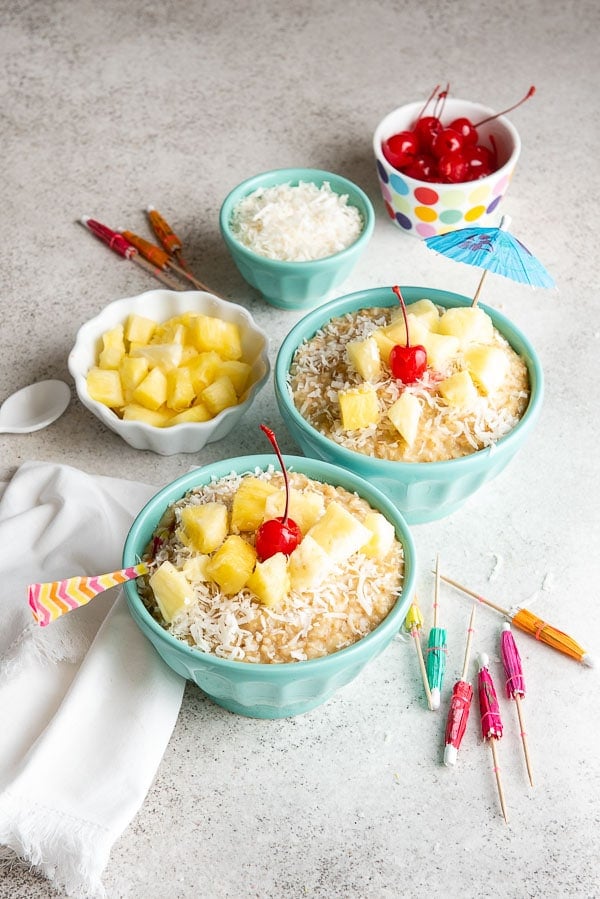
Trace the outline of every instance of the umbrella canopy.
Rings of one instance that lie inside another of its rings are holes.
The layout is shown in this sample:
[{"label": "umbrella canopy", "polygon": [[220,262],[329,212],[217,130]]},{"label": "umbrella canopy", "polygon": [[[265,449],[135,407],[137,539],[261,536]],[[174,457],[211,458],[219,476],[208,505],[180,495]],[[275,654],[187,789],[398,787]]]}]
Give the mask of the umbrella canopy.
[{"label": "umbrella canopy", "polygon": [[467,637],[462,674],[454,685],[447,720],[445,734],[444,765],[451,766],[455,764],[462,739],[467,725],[473,694],[473,688],[467,680],[472,640],[474,631],[473,626],[476,606],[473,604],[467,630]]},{"label": "umbrella canopy", "polygon": [[427,679],[431,690],[434,708],[439,708],[440,702],[440,694],[443,682],[446,666],[447,644],[446,633],[446,629],[441,627],[431,627],[429,634],[426,658]]},{"label": "umbrella canopy", "polygon": [[492,751],[493,765],[502,812],[504,819],[508,820],[496,749],[496,741],[502,737],[503,728],[497,696],[491,675],[489,671],[489,660],[486,654],[481,653],[479,657],[478,691],[482,734],[484,741],[488,742]]},{"label": "umbrella canopy", "polygon": [[501,655],[506,677],[506,692],[507,698],[515,699],[520,728],[520,734],[530,783],[533,787],[533,778],[526,733],[524,725],[521,701],[525,694],[525,683],[520,655],[508,622],[504,622],[501,637]]},{"label": "umbrella canopy", "polygon": [[551,288],[555,286],[555,282],[539,260],[516,238],[509,232],[510,220],[509,216],[503,216],[498,228],[474,227],[461,229],[425,239],[426,246],[451,259],[484,269],[484,273],[473,300],[475,305],[484,279],[488,271],[494,272],[517,282],[537,287]]}]

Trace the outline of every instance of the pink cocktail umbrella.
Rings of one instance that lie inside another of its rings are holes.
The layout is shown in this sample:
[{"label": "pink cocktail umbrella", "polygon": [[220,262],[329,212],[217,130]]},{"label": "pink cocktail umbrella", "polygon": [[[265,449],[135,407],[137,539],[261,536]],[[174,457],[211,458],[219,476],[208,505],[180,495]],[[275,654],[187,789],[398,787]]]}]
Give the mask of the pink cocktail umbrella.
[{"label": "pink cocktail umbrella", "polygon": [[460,678],[454,685],[447,719],[445,735],[444,764],[450,766],[455,764],[462,739],[465,731],[470,709],[473,693],[473,689],[467,679],[473,632],[473,625],[476,608],[474,604],[471,613],[467,633],[467,639],[462,673]]},{"label": "pink cocktail umbrella", "polygon": [[82,217],[80,221],[85,227],[101,240],[114,252],[149,272],[156,278],[171,289],[179,291],[185,289],[180,285],[154,265],[142,258],[138,251],[123,235],[103,224],[89,217]]},{"label": "pink cocktail umbrella", "polygon": [[508,821],[503,790],[501,781],[496,748],[496,741],[502,737],[503,729],[497,697],[493,682],[489,670],[489,660],[487,654],[480,654],[479,661],[478,689],[482,732],[483,739],[488,742],[492,750],[493,762],[493,769],[495,774],[498,792],[504,820]]},{"label": "pink cocktail umbrella", "polygon": [[520,655],[511,630],[509,622],[504,622],[501,637],[501,654],[506,676],[506,692],[507,698],[515,700],[520,728],[520,734],[524,752],[528,775],[531,786],[533,786],[533,781],[531,765],[523,719],[521,701],[525,694],[525,686]]}]

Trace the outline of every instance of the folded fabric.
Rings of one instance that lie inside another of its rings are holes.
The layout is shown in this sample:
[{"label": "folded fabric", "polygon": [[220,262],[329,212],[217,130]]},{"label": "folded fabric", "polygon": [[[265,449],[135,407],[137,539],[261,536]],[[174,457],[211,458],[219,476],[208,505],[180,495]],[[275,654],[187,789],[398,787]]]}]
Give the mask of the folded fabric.
[{"label": "folded fabric", "polygon": [[107,572],[120,568],[122,547],[132,519],[157,488],[116,478],[92,476],[68,466],[29,462],[20,467],[0,498],[0,713],[9,726],[0,729],[0,843],[44,873],[56,885],[72,895],[103,896],[101,877],[113,845],[141,805],[153,779],[177,719],[185,681],[165,665],[131,619],[120,587],[111,589],[42,629],[35,623],[27,601],[27,584]]}]

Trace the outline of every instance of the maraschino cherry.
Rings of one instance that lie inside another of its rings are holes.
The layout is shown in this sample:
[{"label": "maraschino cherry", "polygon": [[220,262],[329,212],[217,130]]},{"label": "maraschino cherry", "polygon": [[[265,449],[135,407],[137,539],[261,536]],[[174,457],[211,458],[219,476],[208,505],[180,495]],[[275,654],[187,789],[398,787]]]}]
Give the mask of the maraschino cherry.
[{"label": "maraschino cherry", "polygon": [[[382,151],[390,165],[410,177],[420,181],[446,183],[457,183],[474,181],[488,176],[498,169],[498,157],[492,133],[487,137],[493,148],[479,144],[478,128],[483,125],[514,110],[535,94],[535,87],[531,86],[525,96],[516,103],[501,112],[490,115],[475,124],[468,117],[458,117],[448,124],[442,122],[443,111],[449,88],[438,92],[439,84],[426,101],[412,127],[389,137],[382,143]],[[435,102],[432,115],[425,115],[428,107],[435,97]]]},{"label": "maraschino cherry", "polygon": [[288,476],[282,456],[274,432],[269,428],[261,424],[261,428],[271,443],[280,463],[285,485],[285,504],[283,516],[265,521],[257,530],[255,545],[258,558],[262,562],[280,552],[289,556],[302,540],[302,534],[298,525],[288,516],[289,498],[290,493]]},{"label": "maraschino cherry", "polygon": [[389,362],[393,376],[405,384],[410,384],[418,380],[425,371],[427,366],[427,355],[425,347],[421,345],[410,345],[408,321],[405,302],[399,287],[395,285],[392,289],[398,298],[403,312],[406,334],[406,346],[396,345],[391,350]]}]

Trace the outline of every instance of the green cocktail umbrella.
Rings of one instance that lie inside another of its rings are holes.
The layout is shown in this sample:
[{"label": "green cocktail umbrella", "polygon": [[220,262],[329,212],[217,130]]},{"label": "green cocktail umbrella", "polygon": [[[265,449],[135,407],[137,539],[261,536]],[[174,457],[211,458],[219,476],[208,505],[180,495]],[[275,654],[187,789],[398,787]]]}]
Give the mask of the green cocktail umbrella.
[{"label": "green cocktail umbrella", "polygon": [[433,608],[433,625],[429,634],[426,658],[426,666],[427,678],[430,689],[432,701],[432,709],[436,710],[440,708],[441,693],[446,665],[447,646],[446,639],[446,629],[438,626],[439,588],[440,577],[439,572],[439,557],[436,561],[435,578],[435,588]]}]

